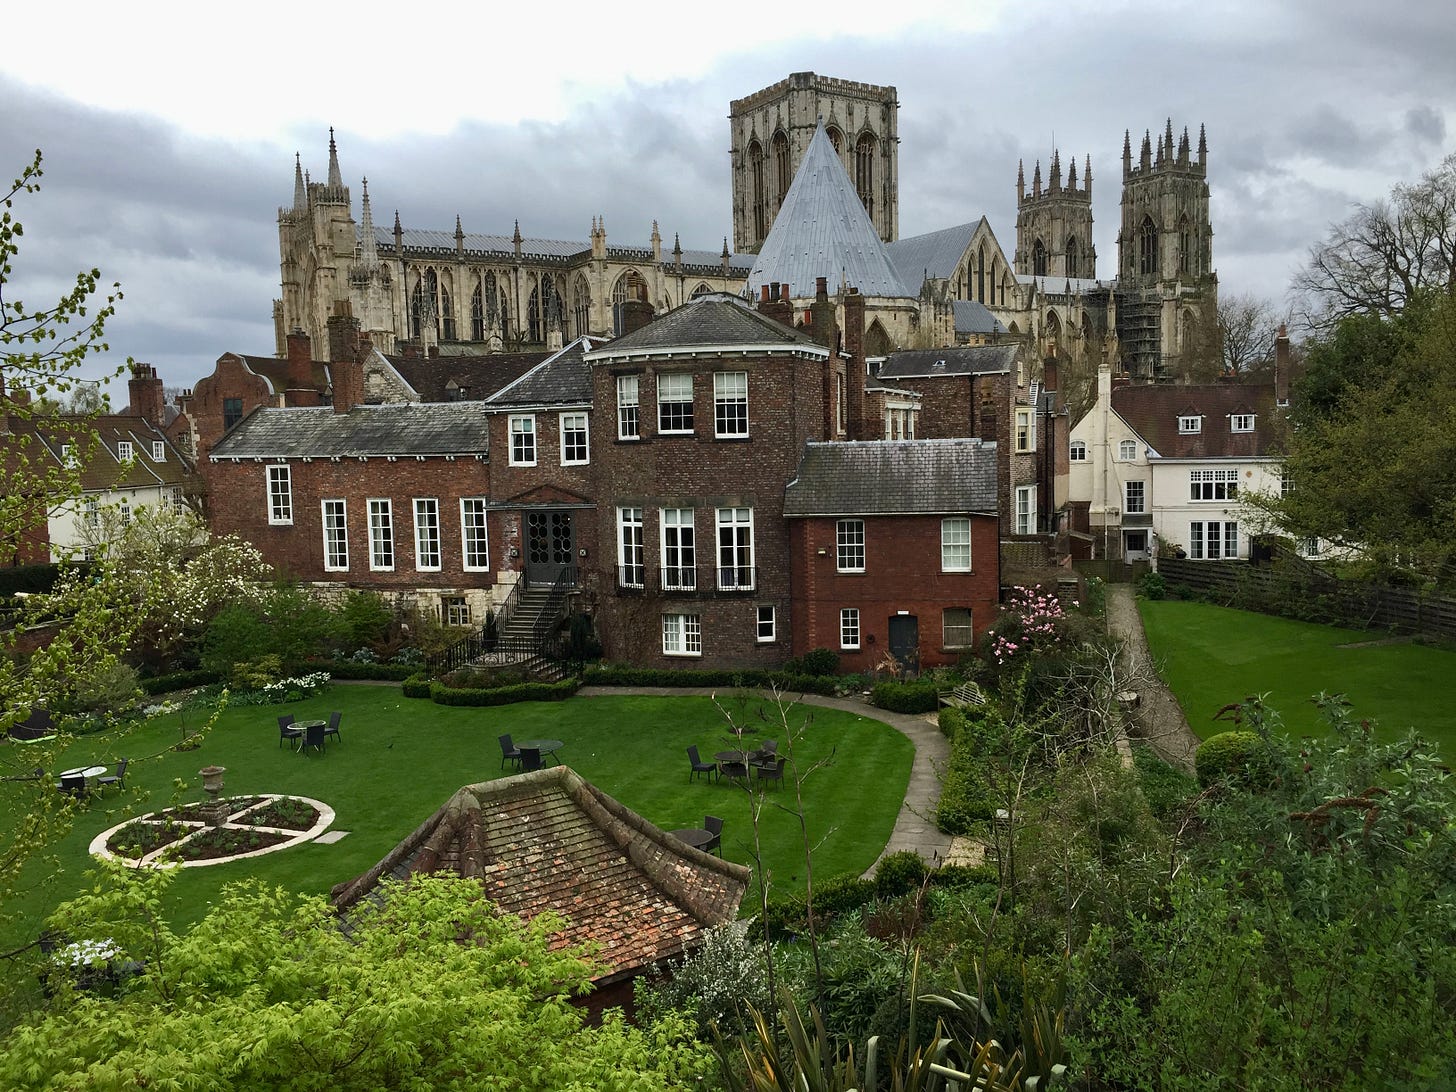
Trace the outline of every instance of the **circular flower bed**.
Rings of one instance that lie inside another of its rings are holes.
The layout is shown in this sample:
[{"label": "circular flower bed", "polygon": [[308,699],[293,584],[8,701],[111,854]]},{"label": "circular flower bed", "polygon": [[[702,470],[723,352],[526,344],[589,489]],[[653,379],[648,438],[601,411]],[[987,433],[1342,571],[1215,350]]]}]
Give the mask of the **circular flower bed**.
[{"label": "circular flower bed", "polygon": [[219,827],[208,822],[208,804],[195,803],[167,809],[124,822],[98,835],[89,846],[92,855],[118,859],[131,865],[196,867],[261,855],[313,840],[331,825],[335,815],[327,805],[309,798],[268,794],[222,799],[227,818]]}]

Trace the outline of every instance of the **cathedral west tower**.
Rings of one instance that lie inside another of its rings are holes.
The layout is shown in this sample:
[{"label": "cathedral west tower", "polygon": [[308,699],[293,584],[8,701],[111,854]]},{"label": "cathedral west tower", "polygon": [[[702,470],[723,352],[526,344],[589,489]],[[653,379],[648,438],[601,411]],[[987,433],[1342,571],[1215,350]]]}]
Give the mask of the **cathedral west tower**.
[{"label": "cathedral west tower", "polygon": [[1017,189],[1018,209],[1014,266],[1016,274],[1063,279],[1095,279],[1096,253],[1092,239],[1091,168],[1089,155],[1084,162],[1084,171],[1079,185],[1076,160],[1072,159],[1064,185],[1059,153],[1054,150],[1051,157],[1048,184],[1043,188],[1040,161],[1036,162],[1031,191],[1027,192],[1023,167],[1018,165]]}]

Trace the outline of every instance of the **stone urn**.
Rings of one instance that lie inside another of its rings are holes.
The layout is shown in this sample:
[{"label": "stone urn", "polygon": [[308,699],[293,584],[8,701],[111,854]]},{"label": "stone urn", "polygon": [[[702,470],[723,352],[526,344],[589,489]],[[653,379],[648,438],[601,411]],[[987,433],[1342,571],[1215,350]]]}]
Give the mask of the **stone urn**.
[{"label": "stone urn", "polygon": [[203,806],[209,825],[219,827],[224,824],[228,810],[226,804],[219,800],[219,794],[223,787],[223,776],[226,771],[225,767],[211,765],[200,769],[199,774],[203,779],[203,787],[211,799]]}]

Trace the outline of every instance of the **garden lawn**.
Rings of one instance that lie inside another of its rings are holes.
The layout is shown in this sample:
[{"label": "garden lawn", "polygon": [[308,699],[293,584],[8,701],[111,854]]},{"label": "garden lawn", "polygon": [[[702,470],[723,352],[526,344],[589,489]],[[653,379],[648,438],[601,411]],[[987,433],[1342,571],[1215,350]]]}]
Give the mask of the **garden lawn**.
[{"label": "garden lawn", "polygon": [[1196,602],[1138,599],[1149,649],[1165,680],[1178,699],[1193,731],[1203,739],[1233,726],[1212,718],[1223,705],[1261,694],[1292,735],[1324,734],[1324,723],[1309,698],[1321,692],[1345,694],[1357,715],[1373,719],[1383,738],[1397,738],[1413,727],[1438,744],[1446,756],[1456,755],[1456,709],[1451,700],[1450,680],[1456,669],[1456,652],[1399,640],[1388,642],[1380,632],[1341,629]]},{"label": "garden lawn", "polygon": [[[132,815],[205,798],[197,771],[210,763],[226,767],[224,796],[269,792],[313,797],[336,809],[334,829],[350,833],[334,845],[308,844],[254,859],[181,870],[172,887],[174,924],[196,921],[224,884],[252,875],[294,891],[326,895],[332,885],[366,871],[464,785],[503,776],[498,735],[564,740],[559,758],[589,781],[662,828],[699,827],[708,813],[724,818],[723,857],[751,866],[750,794],[728,782],[690,781],[686,746],[696,743],[705,758],[733,746],[723,715],[706,697],[612,696],[483,708],[456,708],[403,697],[398,686],[338,683],[317,697],[285,705],[229,707],[197,751],[167,750],[181,737],[180,723],[194,729],[207,718],[196,709],[143,723],[135,728],[78,737],[52,762],[55,770],[131,756],[125,793],[114,789],[79,806],[72,831],[55,845],[59,868],[28,871],[14,905],[23,920],[4,928],[0,951],[34,939],[51,908],[79,891],[91,861],[86,850],[93,836]],[[836,710],[796,705],[788,714],[789,725],[803,729],[793,748],[800,767],[834,754],[831,762],[808,777],[803,788],[816,878],[865,871],[883,850],[902,805],[914,747],[900,732],[878,720]],[[796,815],[768,806],[760,823],[764,869],[774,890],[804,888],[804,854]],[[289,712],[300,720],[326,718],[331,710],[342,711],[341,742],[329,742],[325,754],[301,754],[279,746],[277,716]],[[730,693],[719,699],[739,723],[750,723],[749,747],[764,738],[778,739],[781,754],[789,741],[771,703]],[[0,784],[0,822],[23,797],[20,786]],[[793,787],[786,769],[785,786],[766,795],[776,804],[793,806]],[[757,904],[756,887],[745,897],[745,912]],[[21,760],[4,745],[6,763]]]}]

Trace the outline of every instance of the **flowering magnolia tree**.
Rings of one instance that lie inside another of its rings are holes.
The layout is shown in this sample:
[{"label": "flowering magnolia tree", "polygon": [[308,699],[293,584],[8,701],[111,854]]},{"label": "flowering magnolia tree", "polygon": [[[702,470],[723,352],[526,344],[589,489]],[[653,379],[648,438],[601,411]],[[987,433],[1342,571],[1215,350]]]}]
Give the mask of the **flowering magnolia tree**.
[{"label": "flowering magnolia tree", "polygon": [[1063,643],[1067,615],[1061,601],[1052,593],[1039,585],[1033,588],[1015,587],[1003,607],[1001,616],[988,632],[985,648],[985,656],[1001,668],[1019,656],[1023,658],[1036,651],[1045,651]]}]

